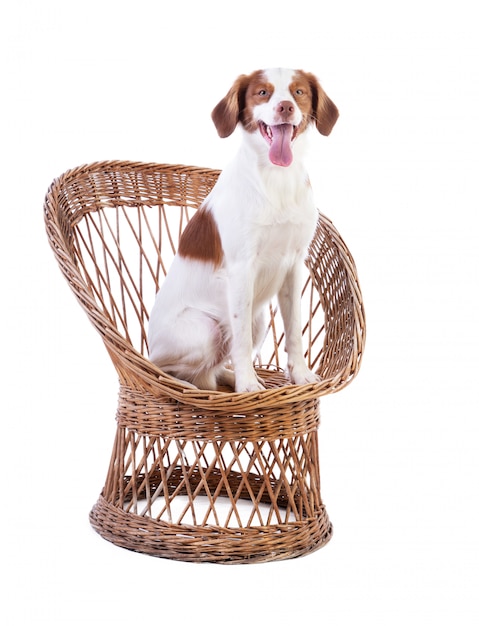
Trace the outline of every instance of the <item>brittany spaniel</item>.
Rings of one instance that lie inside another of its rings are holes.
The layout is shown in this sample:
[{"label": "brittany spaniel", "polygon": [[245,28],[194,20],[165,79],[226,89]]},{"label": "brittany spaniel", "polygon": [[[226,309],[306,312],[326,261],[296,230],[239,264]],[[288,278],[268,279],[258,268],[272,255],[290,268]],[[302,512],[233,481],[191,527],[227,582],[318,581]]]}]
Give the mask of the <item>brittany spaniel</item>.
[{"label": "brittany spaniel", "polygon": [[239,392],[253,392],[264,388],[253,367],[253,355],[264,338],[266,327],[265,309],[272,298],[277,295],[284,326],[289,378],[293,384],[304,384],[316,381],[318,377],[308,368],[303,356],[300,308],[301,302],[301,273],[308,245],[313,235],[318,216],[303,159],[307,133],[314,127],[324,136],[330,133],[338,117],[338,110],[323,90],[315,76],[302,70],[270,69],[239,76],[226,95],[213,110],[212,118],[220,137],[229,137],[238,125],[243,133],[243,140],[235,159],[221,173],[214,188],[187,225],[180,239],[178,250],[164,283],[156,297],[149,324],[149,358],[162,370],[200,389],[217,389],[217,385],[229,385]]}]

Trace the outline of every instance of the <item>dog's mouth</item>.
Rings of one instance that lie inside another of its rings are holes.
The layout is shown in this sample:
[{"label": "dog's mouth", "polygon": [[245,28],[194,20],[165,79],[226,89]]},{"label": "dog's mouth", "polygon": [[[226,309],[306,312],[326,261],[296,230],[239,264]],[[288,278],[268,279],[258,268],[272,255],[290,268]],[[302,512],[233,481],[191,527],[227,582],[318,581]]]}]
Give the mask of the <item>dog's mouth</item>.
[{"label": "dog's mouth", "polygon": [[291,124],[267,125],[263,122],[259,120],[258,124],[261,134],[270,146],[269,155],[270,160],[273,164],[285,167],[289,166],[293,162],[292,143],[297,135],[298,127]]}]

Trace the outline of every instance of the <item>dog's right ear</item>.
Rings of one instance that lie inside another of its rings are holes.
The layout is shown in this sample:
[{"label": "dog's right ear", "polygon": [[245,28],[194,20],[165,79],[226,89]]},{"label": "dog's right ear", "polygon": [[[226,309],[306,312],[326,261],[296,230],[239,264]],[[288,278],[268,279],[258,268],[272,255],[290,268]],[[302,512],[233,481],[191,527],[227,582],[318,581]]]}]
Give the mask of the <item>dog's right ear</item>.
[{"label": "dog's right ear", "polygon": [[230,136],[235,129],[240,119],[240,114],[244,106],[244,99],[247,83],[247,75],[241,75],[236,80],[226,95],[216,106],[213,110],[211,116],[220,137],[223,138]]}]

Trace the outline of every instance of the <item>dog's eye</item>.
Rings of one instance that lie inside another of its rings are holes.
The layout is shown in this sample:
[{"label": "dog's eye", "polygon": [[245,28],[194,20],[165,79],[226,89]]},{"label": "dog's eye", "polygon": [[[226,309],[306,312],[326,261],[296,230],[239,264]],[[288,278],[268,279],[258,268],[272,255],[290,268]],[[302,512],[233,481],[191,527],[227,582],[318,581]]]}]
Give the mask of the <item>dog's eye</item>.
[{"label": "dog's eye", "polygon": [[265,89],[261,89],[260,91],[259,89],[258,95],[263,97],[267,95],[267,91]]},{"label": "dog's eye", "polygon": [[302,93],[304,93],[302,89],[297,89],[296,91],[296,95],[300,96],[304,94]]}]

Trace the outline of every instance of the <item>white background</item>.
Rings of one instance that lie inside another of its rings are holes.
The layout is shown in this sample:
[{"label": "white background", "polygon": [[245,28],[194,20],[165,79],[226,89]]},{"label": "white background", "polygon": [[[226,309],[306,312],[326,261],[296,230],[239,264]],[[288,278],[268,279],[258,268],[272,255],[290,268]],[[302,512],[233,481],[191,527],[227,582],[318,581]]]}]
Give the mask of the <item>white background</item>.
[{"label": "white background", "polygon": [[[1,602],[2,624],[198,624],[322,624],[419,625],[446,622],[466,626],[479,624],[478,417],[478,279],[477,208],[479,101],[477,23],[474,2],[405,0],[397,4],[376,0],[225,2],[20,0],[2,4],[0,19],[1,109],[1,177],[2,393]],[[43,227],[43,198],[52,179],[70,167],[102,159],[140,160],[222,167],[235,151],[237,138],[219,140],[209,114],[238,74],[269,66],[299,67],[315,73],[342,113],[330,137],[313,138],[310,171],[320,209],[332,219],[355,256],[367,311],[368,337],[362,372],[349,388],[322,401],[321,450],[322,494],[336,531],[330,544],[311,556],[281,563],[231,567],[170,562],[122,550],[101,539],[89,526],[88,513],[103,485],[114,437],[117,384],[115,372],[99,338],[76,302],[53,259]]]}]

